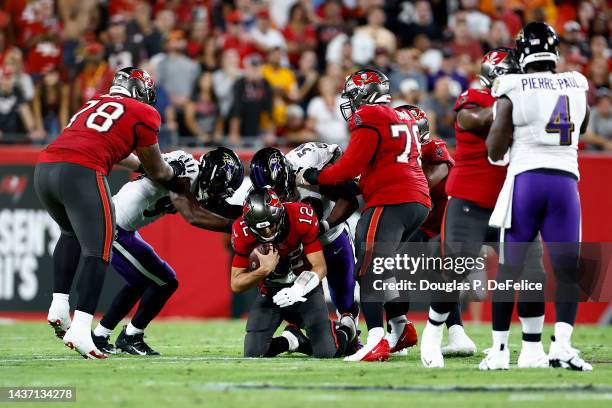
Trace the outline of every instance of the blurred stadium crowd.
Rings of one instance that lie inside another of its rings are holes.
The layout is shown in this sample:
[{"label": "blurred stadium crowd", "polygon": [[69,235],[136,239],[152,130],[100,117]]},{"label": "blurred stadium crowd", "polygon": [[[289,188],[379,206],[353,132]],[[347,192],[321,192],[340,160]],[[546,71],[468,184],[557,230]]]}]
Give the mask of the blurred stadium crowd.
[{"label": "blurred stadium crowd", "polygon": [[476,78],[482,54],[497,46],[513,46],[514,37],[526,21],[539,20],[553,24],[562,40],[560,71],[578,70],[590,80],[591,123],[582,147],[590,149],[612,150],[612,113],[610,87],[612,12],[607,0],[280,0],[0,0],[0,143],[24,143],[45,144],[54,139],[79,107],[97,93],[106,93],[116,70],[128,66],[142,66],[155,77],[157,89],[157,108],[163,120],[159,143],[168,146],[198,146],[219,145],[257,147],[264,145],[291,146],[313,140],[347,145],[348,130],[337,106],[346,74],[364,66],[378,68],[389,75],[395,104],[417,104],[428,113],[433,133],[454,145],[454,102],[463,89],[480,86]]}]

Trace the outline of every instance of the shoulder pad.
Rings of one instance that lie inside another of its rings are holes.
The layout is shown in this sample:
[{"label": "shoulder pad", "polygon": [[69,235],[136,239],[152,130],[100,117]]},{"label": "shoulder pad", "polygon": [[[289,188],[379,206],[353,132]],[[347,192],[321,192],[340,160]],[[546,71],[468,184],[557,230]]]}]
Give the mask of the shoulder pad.
[{"label": "shoulder pad", "polygon": [[500,76],[495,79],[492,88],[492,97],[498,98],[504,95],[508,95],[515,87],[517,83],[518,74],[509,74],[507,75]]},{"label": "shoulder pad", "polygon": [[573,71],[572,73],[580,87],[583,87],[587,92],[589,88],[589,86],[588,80],[582,73],[575,71]]},{"label": "shoulder pad", "polygon": [[381,105],[364,105],[359,108],[351,117],[349,121],[349,129],[352,130],[361,126],[376,126],[376,124],[381,115]]},{"label": "shoulder pad", "polygon": [[472,105],[480,107],[485,107],[492,106],[494,102],[494,99],[491,95],[491,91],[488,89],[476,89],[470,88],[460,94],[455,103],[453,110],[458,111],[467,106]]}]

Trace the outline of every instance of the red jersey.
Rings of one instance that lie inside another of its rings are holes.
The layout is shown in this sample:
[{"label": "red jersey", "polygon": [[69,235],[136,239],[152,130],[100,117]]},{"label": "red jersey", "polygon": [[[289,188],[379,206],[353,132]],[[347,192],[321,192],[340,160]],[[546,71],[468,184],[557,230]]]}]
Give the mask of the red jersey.
[{"label": "red jersey", "polygon": [[114,95],[99,95],[88,101],[71,119],[69,123],[57,139],[52,142],[40,153],[39,162],[66,162],[78,164],[108,174],[114,165],[126,157],[137,147],[146,147],[157,143],[157,134],[161,121],[159,113],[152,107],[146,104],[125,96],[113,94]]},{"label": "red jersey", "polygon": [[359,183],[366,204],[364,208],[411,202],[418,202],[430,208],[431,203],[429,195],[428,184],[420,164],[420,145],[418,128],[414,118],[405,112],[399,111],[385,105],[363,105],[349,119],[350,140],[346,151],[336,163],[325,168],[319,175],[318,180],[320,184],[340,184],[361,175]]},{"label": "red jersey", "polygon": [[[493,209],[506,176],[506,168],[489,163],[486,144],[486,136],[478,135],[468,131],[460,130],[456,119],[454,124],[456,136],[455,165],[451,170],[446,185],[446,193],[451,196],[471,201],[483,208]],[[478,90],[474,89],[468,89],[459,96],[454,107],[455,111],[477,107],[483,108],[492,106],[495,100],[489,89]]]},{"label": "red jersey", "polygon": [[[420,228],[430,239],[440,234],[442,221],[448,198],[445,188],[447,178],[443,178],[433,189],[430,189],[430,195],[432,202],[432,208],[428,216],[423,223]],[[442,140],[438,139],[434,139],[427,143],[423,144],[421,148],[422,160],[423,165],[447,164],[450,170],[454,164],[454,160],[450,155],[446,147],[446,143]]]},{"label": "red jersey", "polygon": [[[311,205],[299,202],[289,202],[283,204],[286,212],[287,231],[280,241],[273,243],[279,254],[280,260],[275,270],[264,280],[264,286],[279,286],[291,284],[302,271],[309,270],[310,265],[305,255],[323,250],[318,238],[319,230],[319,222]],[[239,268],[247,268],[249,264],[249,257],[251,253],[260,243],[250,231],[242,217],[240,217],[233,223],[231,240],[234,251],[232,266]]]}]

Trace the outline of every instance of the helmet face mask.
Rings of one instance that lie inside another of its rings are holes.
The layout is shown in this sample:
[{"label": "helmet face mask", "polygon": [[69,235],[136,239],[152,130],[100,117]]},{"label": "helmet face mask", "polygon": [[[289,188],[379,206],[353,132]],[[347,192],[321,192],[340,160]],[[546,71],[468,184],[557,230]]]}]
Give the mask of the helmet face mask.
[{"label": "helmet face mask", "polygon": [[269,243],[274,241],[283,234],[286,228],[286,213],[283,205],[277,194],[269,188],[256,188],[250,191],[243,205],[243,219],[246,225],[260,243]]},{"label": "helmet face mask", "polygon": [[373,104],[390,103],[389,78],[383,73],[373,69],[363,69],[356,72],[346,78],[345,85],[341,97],[349,100],[340,104],[340,110],[344,119],[348,121],[354,112],[364,105]]},{"label": "helmet face mask", "polygon": [[249,176],[254,187],[269,187],[284,201],[288,200],[293,196],[295,189],[295,177],[292,166],[281,151],[275,148],[268,147],[260,150],[253,156],[250,167],[250,174]]},{"label": "helmet face mask", "polygon": [[220,202],[232,196],[242,183],[244,176],[244,168],[238,156],[230,149],[223,147],[219,147],[201,156],[200,161],[198,180],[198,189],[197,200],[203,203],[212,202]]},{"label": "helmet face mask", "polygon": [[518,61],[522,70],[525,71],[526,67],[531,63],[538,62],[549,62],[556,66],[559,59],[559,53],[558,46],[560,42],[556,33],[552,27],[545,23],[541,22],[531,22],[526,25],[519,33],[516,40],[516,48]]},{"label": "helmet face mask", "polygon": [[116,73],[109,92],[117,92],[125,95],[149,105],[154,106],[156,102],[156,94],[152,77],[144,70],[132,67],[127,67],[120,70]]},{"label": "helmet face mask", "polygon": [[495,79],[500,76],[512,73],[516,73],[520,72],[520,68],[516,59],[516,55],[515,50],[504,47],[498,47],[485,54],[481,63],[479,78],[482,85],[487,88],[491,88]]}]

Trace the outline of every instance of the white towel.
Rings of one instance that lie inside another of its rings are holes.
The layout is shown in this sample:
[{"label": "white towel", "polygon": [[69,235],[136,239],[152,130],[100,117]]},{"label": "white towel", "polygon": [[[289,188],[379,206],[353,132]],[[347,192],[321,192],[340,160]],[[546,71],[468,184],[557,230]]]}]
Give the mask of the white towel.
[{"label": "white towel", "polygon": [[512,217],[512,211],[513,189],[515,175],[511,172],[509,170],[497,200],[496,204],[489,221],[489,225],[493,227],[509,229],[511,227]]}]

